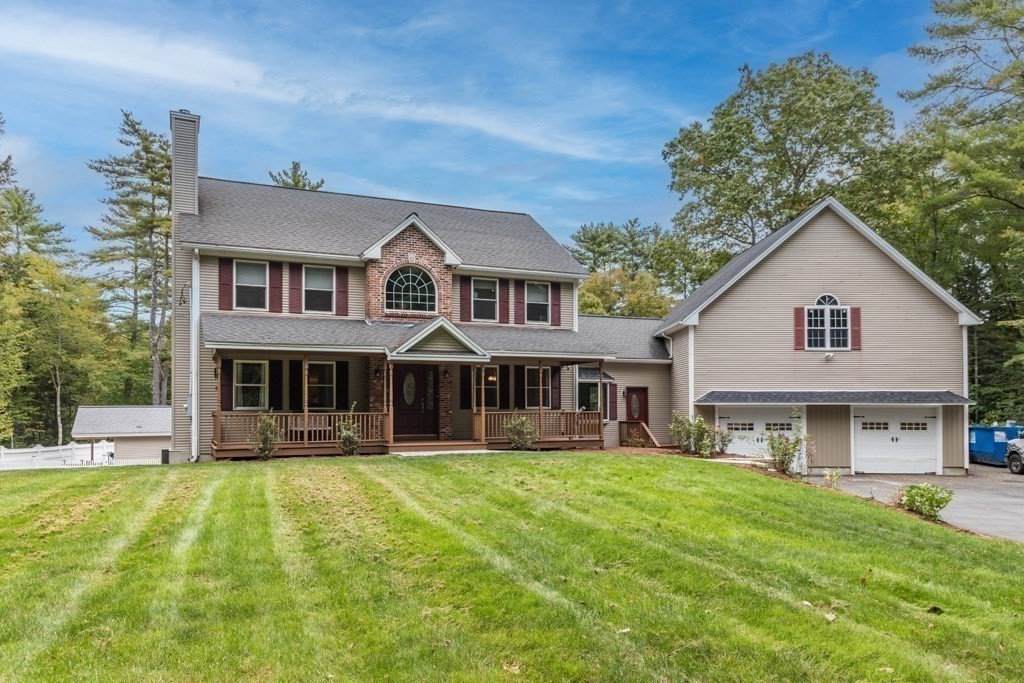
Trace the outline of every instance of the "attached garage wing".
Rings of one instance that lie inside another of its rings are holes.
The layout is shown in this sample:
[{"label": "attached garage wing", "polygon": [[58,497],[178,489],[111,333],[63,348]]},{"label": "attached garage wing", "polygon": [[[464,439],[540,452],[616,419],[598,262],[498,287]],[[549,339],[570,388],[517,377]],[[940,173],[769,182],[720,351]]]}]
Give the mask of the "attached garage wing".
[{"label": "attached garage wing", "polygon": [[939,471],[941,459],[939,435],[941,407],[915,408],[896,408],[855,406],[853,419],[854,461],[854,471],[865,473],[918,474],[935,473]]}]

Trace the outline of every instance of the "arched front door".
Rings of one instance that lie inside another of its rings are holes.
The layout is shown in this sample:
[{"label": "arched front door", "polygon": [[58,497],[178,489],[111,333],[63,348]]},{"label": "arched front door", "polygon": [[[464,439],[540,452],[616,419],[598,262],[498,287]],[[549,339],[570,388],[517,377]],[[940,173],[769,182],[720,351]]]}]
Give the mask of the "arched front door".
[{"label": "arched front door", "polygon": [[394,430],[395,436],[425,436],[438,434],[438,373],[437,366],[429,365],[412,365],[398,364],[394,366],[393,381]]}]

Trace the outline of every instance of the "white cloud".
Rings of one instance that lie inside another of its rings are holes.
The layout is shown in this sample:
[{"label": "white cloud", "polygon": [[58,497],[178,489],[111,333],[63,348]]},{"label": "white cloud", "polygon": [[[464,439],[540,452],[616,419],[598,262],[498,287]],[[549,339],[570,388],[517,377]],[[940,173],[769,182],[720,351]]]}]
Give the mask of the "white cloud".
[{"label": "white cloud", "polygon": [[52,59],[105,70],[111,70],[174,83],[248,95],[275,101],[295,101],[302,94],[293,88],[282,88],[268,81],[266,71],[257,63],[230,55],[212,43],[197,38],[169,37],[148,29],[118,25],[113,23],[71,18],[52,13],[10,9],[0,14],[0,52]]}]

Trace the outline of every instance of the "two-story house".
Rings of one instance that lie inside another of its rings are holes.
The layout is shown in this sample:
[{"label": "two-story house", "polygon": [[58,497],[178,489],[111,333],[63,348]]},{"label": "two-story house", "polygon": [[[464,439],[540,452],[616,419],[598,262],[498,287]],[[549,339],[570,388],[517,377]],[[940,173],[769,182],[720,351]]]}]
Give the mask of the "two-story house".
[{"label": "two-story house", "polygon": [[667,442],[672,411],[701,415],[736,433],[735,451],[756,452],[765,432],[805,428],[816,438],[815,466],[862,471],[963,472],[966,465],[966,328],[978,319],[834,200],[822,202],[731,262],[662,320],[588,316],[577,313],[577,289],[588,273],[528,214],[276,187],[198,176],[199,116],[172,111],[174,334],[172,369],[175,450],[205,458],[250,456],[249,436],[259,415],[272,410],[283,437],[281,454],[337,454],[336,425],[343,420],[359,424],[365,452],[507,447],[504,423],[513,414],[524,415],[538,427],[541,448],[593,448],[629,442]]}]

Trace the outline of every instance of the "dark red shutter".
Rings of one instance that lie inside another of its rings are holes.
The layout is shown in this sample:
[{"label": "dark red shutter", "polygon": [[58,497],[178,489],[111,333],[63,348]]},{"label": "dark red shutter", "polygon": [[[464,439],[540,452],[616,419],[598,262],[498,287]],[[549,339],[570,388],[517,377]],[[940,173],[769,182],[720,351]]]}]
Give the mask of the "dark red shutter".
[{"label": "dark red shutter", "polygon": [[303,295],[303,268],[302,264],[292,262],[289,266],[289,313],[302,313],[304,308]]},{"label": "dark red shutter", "polygon": [[335,406],[338,411],[346,411],[350,409],[351,405],[349,401],[349,365],[347,361],[336,361],[335,366]]},{"label": "dark red shutter", "polygon": [[269,398],[269,408],[273,410],[279,411],[283,410],[284,393],[283,380],[283,360],[270,360],[268,364],[269,372],[268,382]]},{"label": "dark red shutter", "polygon": [[269,312],[282,312],[283,308],[283,264],[280,262],[273,261],[269,263]]},{"label": "dark red shutter", "polygon": [[227,258],[219,258],[219,282],[218,286],[219,300],[219,310],[233,310],[233,259]]},{"label": "dark red shutter", "polygon": [[550,325],[557,326],[561,325],[561,283],[555,282],[550,284],[550,304],[551,318]]},{"label": "dark red shutter", "polygon": [[618,420],[618,397],[617,384],[613,383],[608,385],[608,419],[613,421]]},{"label": "dark red shutter", "polygon": [[500,279],[498,291],[499,301],[498,307],[499,309],[499,322],[508,324],[509,320],[509,279]]},{"label": "dark red shutter", "polygon": [[514,315],[516,324],[525,324],[525,281],[521,280],[514,280]]},{"label": "dark red shutter", "polygon": [[288,398],[289,411],[294,412],[303,412],[303,400],[302,396],[303,389],[302,370],[303,364],[301,360],[289,360],[289,367]]},{"label": "dark red shutter", "polygon": [[551,409],[561,410],[561,396],[560,373],[560,367],[555,366],[551,368]]},{"label": "dark red shutter", "polygon": [[233,410],[233,361],[230,359],[222,359],[220,373],[220,399],[222,411],[229,411]]},{"label": "dark red shutter", "polygon": [[850,340],[851,350],[861,350],[862,344],[861,337],[862,339],[861,307],[852,307],[850,310]]},{"label": "dark red shutter", "polygon": [[794,350],[805,350],[805,307],[794,307]]},{"label": "dark red shutter", "polygon": [[[511,385],[510,376],[510,366],[506,365],[500,365],[498,369],[499,371],[499,410],[508,410],[510,407]],[[507,303],[506,310],[507,312]]]},{"label": "dark red shutter", "polygon": [[525,395],[526,385],[525,380],[526,370],[525,366],[517,365],[515,367],[514,408],[518,409],[522,409],[526,407],[525,400]]},{"label": "dark red shutter", "polygon": [[463,323],[472,321],[472,288],[471,277],[465,276],[460,276],[460,319]]},{"label": "dark red shutter", "polygon": [[459,367],[460,385],[460,409],[467,410],[471,409],[472,405],[472,371],[471,366],[463,365]]},{"label": "dark red shutter", "polygon": [[338,265],[335,269],[335,303],[336,315],[341,316],[347,316],[349,312],[349,268]]}]

